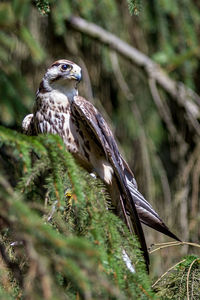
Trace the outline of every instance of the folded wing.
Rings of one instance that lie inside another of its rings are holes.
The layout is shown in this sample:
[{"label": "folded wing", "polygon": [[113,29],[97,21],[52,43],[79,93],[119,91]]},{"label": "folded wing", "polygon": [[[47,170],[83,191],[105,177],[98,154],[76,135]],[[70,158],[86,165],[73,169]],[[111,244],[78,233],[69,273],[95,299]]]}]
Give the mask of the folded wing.
[{"label": "folded wing", "polygon": [[[148,269],[149,262],[149,258],[145,239],[143,231],[131,193],[131,192],[127,186],[126,179],[125,175],[123,171],[123,161],[119,152],[118,148],[111,131],[107,124],[103,118],[93,105],[82,97],[76,95],[72,104],[72,112],[76,117],[79,116],[79,122],[82,121],[85,126],[89,127],[92,132],[96,138],[99,144],[103,149],[106,157],[108,161],[109,161],[113,168],[116,179],[117,180],[120,192],[120,201],[119,206],[124,219],[131,233],[133,229],[139,240],[143,253],[147,267]],[[127,212],[127,205],[129,208],[129,212]]]}]

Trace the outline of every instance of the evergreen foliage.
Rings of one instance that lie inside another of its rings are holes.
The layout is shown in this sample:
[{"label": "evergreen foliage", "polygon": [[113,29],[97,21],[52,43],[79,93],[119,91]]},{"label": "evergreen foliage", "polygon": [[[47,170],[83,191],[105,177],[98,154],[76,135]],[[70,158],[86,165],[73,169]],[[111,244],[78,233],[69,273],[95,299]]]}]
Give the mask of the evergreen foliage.
[{"label": "evergreen foliage", "polygon": [[198,299],[200,291],[200,279],[199,275],[200,269],[200,261],[199,257],[195,256],[189,256],[184,259],[174,268],[156,285],[157,295],[160,299],[164,299],[166,300],[171,299],[175,300],[182,299]]},{"label": "evergreen foliage", "polygon": [[[66,151],[61,139],[56,136],[27,137],[14,131],[0,127],[1,155],[8,155],[0,177],[1,192],[0,196],[1,216],[1,229],[2,235],[0,247],[3,260],[1,262],[3,269],[1,276],[1,288],[2,294],[13,297],[24,296],[29,299],[75,299],[78,295],[84,299],[128,299],[136,297],[138,299],[154,299],[136,238],[130,235],[126,227],[113,213],[106,209],[106,199],[108,199],[105,188],[99,180],[93,179],[76,165],[71,155]],[[122,257],[123,249],[128,254],[136,269],[136,273],[130,273]],[[7,178],[6,170],[13,168],[12,178]],[[71,197],[65,197],[65,189],[71,190]],[[20,245],[10,246],[14,243]]]},{"label": "evergreen foliage", "polygon": [[138,15],[140,10],[141,1],[139,0],[127,0],[128,2],[129,12],[130,10],[131,15],[133,14]]},{"label": "evergreen foliage", "polygon": [[50,11],[50,5],[48,0],[36,0],[36,5],[38,9],[41,13],[42,14],[44,15],[49,13]]}]

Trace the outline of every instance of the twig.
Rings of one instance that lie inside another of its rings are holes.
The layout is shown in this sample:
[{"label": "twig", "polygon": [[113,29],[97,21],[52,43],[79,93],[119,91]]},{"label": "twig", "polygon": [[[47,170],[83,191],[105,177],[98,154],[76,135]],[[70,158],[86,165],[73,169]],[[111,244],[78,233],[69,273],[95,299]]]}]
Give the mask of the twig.
[{"label": "twig", "polygon": [[167,105],[162,101],[158,91],[158,89],[156,85],[156,81],[155,79],[151,77],[148,82],[149,82],[149,85],[152,97],[153,97],[154,102],[156,105],[158,109],[159,114],[166,124],[169,132],[172,137],[177,137],[177,131],[174,125],[173,124],[172,117],[169,109]]},{"label": "twig", "polygon": [[186,259],[182,259],[184,260],[180,261],[171,267],[163,274],[156,280],[152,286],[152,288],[167,274],[168,273],[178,265],[185,261],[186,261]]},{"label": "twig", "polygon": [[189,176],[191,172],[194,167],[194,165],[197,158],[198,160],[200,149],[200,142],[197,142],[197,144],[194,150],[190,155],[189,160],[188,158],[187,163],[182,173],[183,185],[185,185],[189,179]]},{"label": "twig", "polygon": [[155,246],[161,246],[173,244],[177,244],[177,241],[172,241],[174,242],[165,242],[161,243],[151,244],[148,249],[149,251],[150,254],[151,252],[151,250],[149,249],[151,249]]},{"label": "twig", "polygon": [[172,206],[172,199],[169,181],[168,178],[167,173],[164,166],[162,161],[157,153],[155,149],[155,146],[152,140],[149,141],[151,149],[153,152],[154,153],[153,158],[155,162],[157,165],[157,171],[160,177],[160,180],[162,188],[164,199],[165,211],[166,211],[165,215],[169,218],[166,219],[170,219],[170,223],[172,223],[172,219],[171,215],[169,211]]},{"label": "twig", "polygon": [[[181,295],[181,290],[183,279],[185,275],[184,271],[183,274],[181,278],[179,289],[179,293],[177,294]],[[179,296],[178,300],[183,300],[179,297],[181,296]]]},{"label": "twig", "polygon": [[191,296],[192,298],[190,299],[193,299],[194,285],[194,273],[193,271],[192,278],[191,291]]},{"label": "twig", "polygon": [[156,243],[151,245],[151,247],[156,246],[160,246],[172,244],[176,244],[180,242],[175,241],[172,241],[170,242]]},{"label": "twig", "polygon": [[190,266],[188,270],[187,277],[187,300],[190,300],[189,289],[189,277],[192,267],[195,262],[199,260],[199,258],[197,258],[194,260],[193,261]]},{"label": "twig", "polygon": [[159,113],[161,117],[165,123],[170,134],[172,139],[176,139],[177,143],[181,145],[182,146],[181,149],[183,149],[182,154],[185,154],[185,152],[187,149],[186,144],[182,137],[178,132],[175,126],[174,127],[174,122],[173,122],[170,110],[168,106],[161,98],[157,87],[155,78],[151,78],[153,77],[149,78],[149,85],[152,97],[153,97],[154,102],[156,105]]},{"label": "twig", "polygon": [[188,245],[200,248],[200,245],[196,243],[186,242],[174,242],[176,243],[172,243],[168,244],[164,243],[165,245],[162,246],[155,249],[151,251],[149,251],[149,254],[151,254],[159,250],[169,247],[175,246],[179,246]]}]

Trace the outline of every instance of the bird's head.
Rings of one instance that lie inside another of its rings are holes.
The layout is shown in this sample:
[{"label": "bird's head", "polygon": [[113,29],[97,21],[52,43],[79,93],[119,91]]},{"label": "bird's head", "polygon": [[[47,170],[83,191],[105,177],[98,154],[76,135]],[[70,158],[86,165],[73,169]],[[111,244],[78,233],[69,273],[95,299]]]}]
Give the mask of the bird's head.
[{"label": "bird's head", "polygon": [[82,72],[80,67],[76,64],[68,60],[62,59],[53,63],[47,70],[44,76],[43,81],[44,88],[48,91],[51,91],[52,89],[56,89],[67,93],[69,91],[76,88],[82,77]]},{"label": "bird's head", "polygon": [[80,82],[82,76],[81,73],[81,68],[76,64],[70,61],[63,59],[62,59],[55,62],[48,68],[46,73],[45,76],[49,81],[49,83],[55,82],[61,80],[75,81]]}]

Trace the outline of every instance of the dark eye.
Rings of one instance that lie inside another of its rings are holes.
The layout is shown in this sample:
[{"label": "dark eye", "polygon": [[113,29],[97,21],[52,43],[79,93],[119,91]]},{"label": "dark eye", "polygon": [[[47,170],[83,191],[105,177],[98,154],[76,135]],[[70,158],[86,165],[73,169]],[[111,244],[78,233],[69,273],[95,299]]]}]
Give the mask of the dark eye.
[{"label": "dark eye", "polygon": [[71,66],[67,64],[63,64],[61,67],[62,72],[63,71],[70,70],[71,68]]}]

